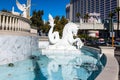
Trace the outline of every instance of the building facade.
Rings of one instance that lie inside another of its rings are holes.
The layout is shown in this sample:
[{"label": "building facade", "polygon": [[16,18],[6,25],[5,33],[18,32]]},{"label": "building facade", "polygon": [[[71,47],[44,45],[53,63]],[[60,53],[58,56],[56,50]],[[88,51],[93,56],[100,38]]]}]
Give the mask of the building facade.
[{"label": "building facade", "polygon": [[[68,20],[69,18],[69,20],[74,22],[78,21],[78,18],[76,16],[77,13],[80,13],[82,19],[83,18],[84,18],[85,15],[91,13],[100,13],[100,17],[104,22],[104,20],[109,18],[109,16],[108,16],[110,12],[112,12],[117,8],[115,7],[119,7],[120,1],[118,0],[70,0],[70,2],[66,7],[66,16]],[[116,14],[113,18],[116,22],[117,19],[117,16]]]}]

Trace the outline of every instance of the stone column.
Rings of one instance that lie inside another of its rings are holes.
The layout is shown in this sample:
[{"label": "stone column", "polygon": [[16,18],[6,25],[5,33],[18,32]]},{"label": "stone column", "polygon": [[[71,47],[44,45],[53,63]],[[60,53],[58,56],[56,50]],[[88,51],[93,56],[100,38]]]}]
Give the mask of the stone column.
[{"label": "stone column", "polygon": [[20,21],[20,31],[22,31],[22,27],[23,23],[21,19]]},{"label": "stone column", "polygon": [[25,31],[27,31],[28,27],[27,23],[25,23]]},{"label": "stone column", "polygon": [[30,25],[28,24],[27,23],[28,27],[27,26],[28,30],[29,32],[29,29]]},{"label": "stone column", "polygon": [[22,21],[23,22],[22,29],[24,32],[25,28],[25,23],[26,22]]},{"label": "stone column", "polygon": [[27,31],[29,31],[29,24],[26,24],[27,28]]},{"label": "stone column", "polygon": [[0,30],[1,28],[1,14],[0,16]]},{"label": "stone column", "polygon": [[12,24],[12,17],[8,18],[10,19],[9,22],[9,30],[11,30]]},{"label": "stone column", "polygon": [[5,16],[3,14],[2,25],[2,30],[4,30],[5,24]]},{"label": "stone column", "polygon": [[24,28],[25,24],[23,20],[22,23],[24,25],[20,26],[22,27],[22,31],[24,31],[25,26]]},{"label": "stone column", "polygon": [[19,20],[19,29],[21,32],[21,24],[22,24],[21,20]]},{"label": "stone column", "polygon": [[18,31],[20,31],[20,20],[18,18]]},{"label": "stone column", "polygon": [[8,18],[10,17],[6,16],[7,17],[6,20],[5,29],[8,30]]},{"label": "stone column", "polygon": [[17,28],[17,17],[15,20],[15,28],[14,26],[16,32]]},{"label": "stone column", "polygon": [[12,31],[14,31],[15,22],[15,18],[13,16],[12,25]]},{"label": "stone column", "polygon": [[16,28],[17,32],[18,30],[18,25],[19,27],[18,23],[18,19],[17,17]]}]

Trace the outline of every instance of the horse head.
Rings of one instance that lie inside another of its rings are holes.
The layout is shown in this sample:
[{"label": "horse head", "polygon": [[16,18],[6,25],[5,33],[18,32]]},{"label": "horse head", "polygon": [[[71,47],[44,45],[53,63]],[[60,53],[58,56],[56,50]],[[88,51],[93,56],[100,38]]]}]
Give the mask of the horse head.
[{"label": "horse head", "polygon": [[77,36],[78,29],[79,29],[77,24],[70,22],[66,24],[63,30],[63,36],[65,36],[67,34],[73,36]]},{"label": "horse head", "polygon": [[71,29],[73,36],[77,36],[78,30],[78,28],[79,30],[78,25],[74,24],[71,26],[72,28],[71,27],[72,31]]}]

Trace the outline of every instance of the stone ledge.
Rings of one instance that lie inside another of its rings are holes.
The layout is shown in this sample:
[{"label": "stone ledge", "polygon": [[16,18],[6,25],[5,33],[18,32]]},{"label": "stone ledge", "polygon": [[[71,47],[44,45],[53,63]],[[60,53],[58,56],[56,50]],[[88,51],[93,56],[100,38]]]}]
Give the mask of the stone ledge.
[{"label": "stone ledge", "polygon": [[24,36],[39,36],[37,34],[28,32],[16,31],[10,31],[4,30],[0,30],[0,35],[11,35]]},{"label": "stone ledge", "polygon": [[11,63],[13,63],[17,61],[20,61],[26,59],[33,54],[38,50],[38,39],[37,37],[29,36],[20,36],[6,35],[2,35],[1,33],[0,38],[0,65]]},{"label": "stone ledge", "polygon": [[11,13],[5,12],[1,12],[0,10],[0,15],[5,15],[18,18],[22,20],[31,24],[32,22],[28,19],[21,16],[15,15]]},{"label": "stone ledge", "polygon": [[105,68],[103,70],[95,80],[118,80],[119,66],[117,61],[115,57],[114,56],[114,49],[116,48],[112,47],[107,47],[103,46],[105,47],[101,46],[100,45],[101,53],[105,54],[107,58],[107,62]]}]

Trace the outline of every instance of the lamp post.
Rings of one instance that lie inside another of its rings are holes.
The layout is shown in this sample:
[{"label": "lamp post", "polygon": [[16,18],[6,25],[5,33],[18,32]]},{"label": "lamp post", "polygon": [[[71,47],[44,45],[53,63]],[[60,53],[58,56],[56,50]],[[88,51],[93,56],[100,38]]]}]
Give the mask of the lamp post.
[{"label": "lamp post", "polygon": [[114,47],[114,35],[115,35],[113,31],[113,24],[112,27],[112,47]]},{"label": "lamp post", "polygon": [[111,17],[110,19],[110,37],[112,37],[112,47],[114,47],[114,34],[115,36],[113,29],[113,22]]}]

